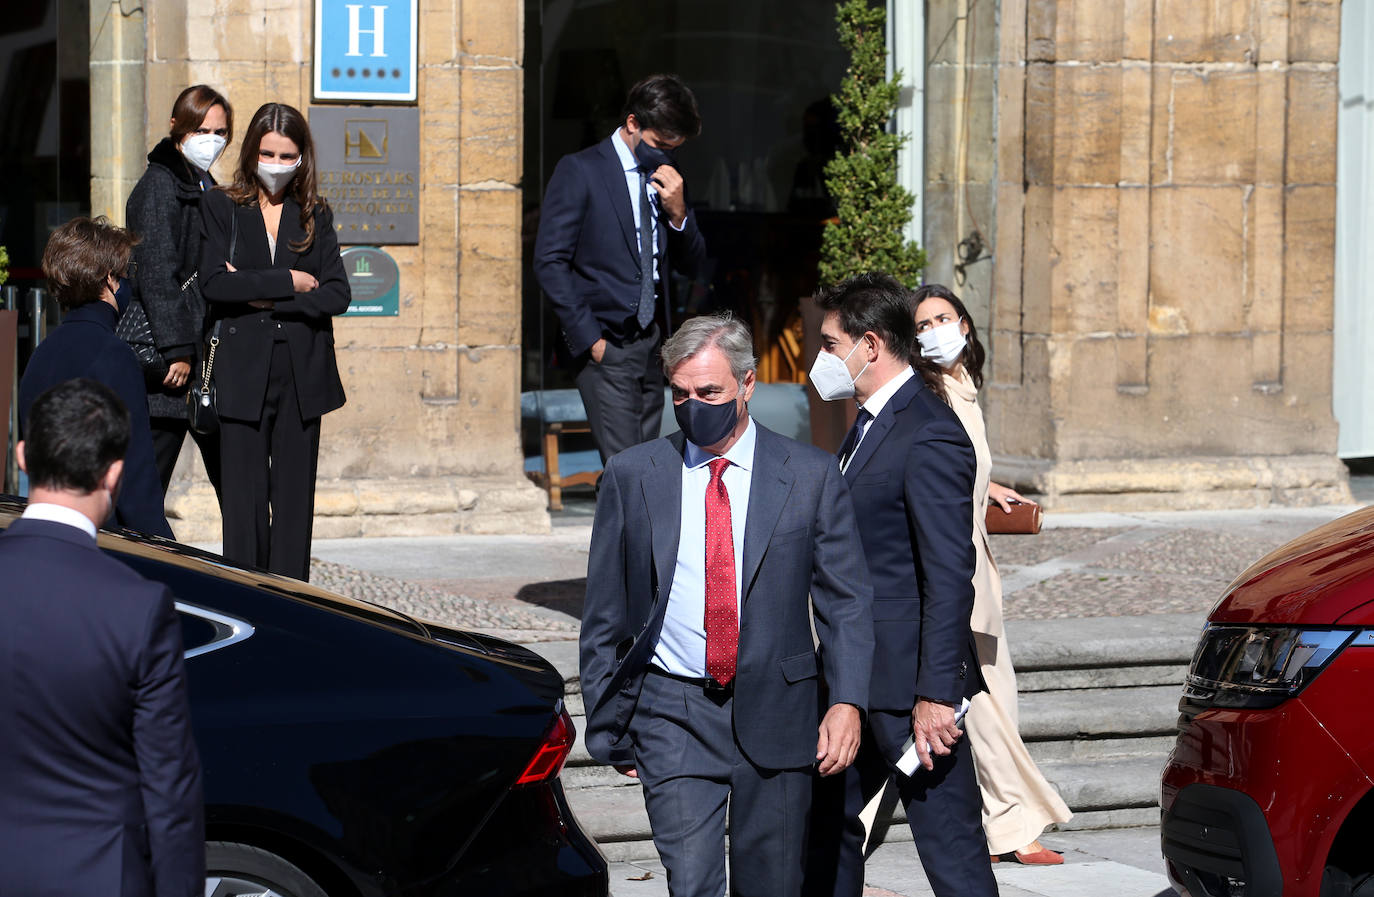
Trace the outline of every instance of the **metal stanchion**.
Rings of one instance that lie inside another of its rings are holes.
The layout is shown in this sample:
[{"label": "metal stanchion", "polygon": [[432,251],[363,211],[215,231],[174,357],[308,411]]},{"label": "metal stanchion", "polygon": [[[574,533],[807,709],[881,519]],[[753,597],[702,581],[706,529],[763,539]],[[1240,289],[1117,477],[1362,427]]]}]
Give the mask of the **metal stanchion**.
[{"label": "metal stanchion", "polygon": [[46,337],[47,329],[47,313],[46,290],[40,287],[33,287],[28,290],[27,296],[30,314],[30,330],[31,350],[36,349],[41,342]]}]

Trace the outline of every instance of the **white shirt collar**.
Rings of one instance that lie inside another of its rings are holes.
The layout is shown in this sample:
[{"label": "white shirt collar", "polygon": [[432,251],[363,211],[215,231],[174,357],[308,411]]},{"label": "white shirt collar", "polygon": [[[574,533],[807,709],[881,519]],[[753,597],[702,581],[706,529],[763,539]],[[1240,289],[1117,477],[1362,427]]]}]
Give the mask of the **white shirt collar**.
[{"label": "white shirt collar", "polygon": [[638,169],[639,165],[632,152],[626,144],[621,135],[622,128],[618,127],[611,137],[612,143],[625,171],[633,171]]},{"label": "white shirt collar", "polygon": [[[732,447],[723,455],[733,465],[751,471],[755,452],[756,436],[756,428],[751,416],[745,431]],[[689,440],[685,442],[686,449],[684,458],[687,468],[697,468],[719,457],[704,450]]]},{"label": "white shirt collar", "polygon": [[915,372],[911,367],[907,366],[876,391],[860,406],[876,418],[886,404],[904,384],[914,376]]},{"label": "white shirt collar", "polygon": [[29,503],[21,516],[26,519],[35,519],[67,525],[84,531],[94,540],[97,534],[97,527],[90,519],[80,512],[61,505],[50,503]]}]

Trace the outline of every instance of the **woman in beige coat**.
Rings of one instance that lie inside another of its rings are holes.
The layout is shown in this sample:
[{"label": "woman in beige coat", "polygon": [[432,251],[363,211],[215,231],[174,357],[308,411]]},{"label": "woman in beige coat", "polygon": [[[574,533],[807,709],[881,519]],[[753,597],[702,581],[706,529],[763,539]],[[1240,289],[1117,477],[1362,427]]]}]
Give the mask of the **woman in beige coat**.
[{"label": "woman in beige coat", "polygon": [[973,698],[965,722],[983,802],[983,825],[992,858],[1037,865],[1061,864],[1063,856],[1042,846],[1037,838],[1049,824],[1070,820],[1071,812],[1034,763],[1019,735],[1015,674],[1003,631],[1001,579],[990,552],[985,516],[990,499],[1009,513],[1011,501],[1027,501],[1014,490],[990,481],[990,454],[983,416],[977,400],[985,354],[962,302],[946,286],[924,285],[913,296],[920,351],[916,366],[927,382],[955,410],[974,446],[977,464],[974,494],[975,600],[971,623],[981,669],[988,690]]}]

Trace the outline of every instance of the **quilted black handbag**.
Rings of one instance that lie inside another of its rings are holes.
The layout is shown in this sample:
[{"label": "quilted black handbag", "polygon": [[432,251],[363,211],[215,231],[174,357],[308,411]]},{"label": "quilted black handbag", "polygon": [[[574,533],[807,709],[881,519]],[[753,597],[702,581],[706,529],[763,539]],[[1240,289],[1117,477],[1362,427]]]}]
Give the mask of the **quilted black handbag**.
[{"label": "quilted black handbag", "polygon": [[116,324],[115,335],[127,343],[133,350],[139,362],[147,386],[150,390],[160,387],[167,373],[169,366],[158,350],[151,330],[151,326],[141,299],[134,299],[128,306]]}]

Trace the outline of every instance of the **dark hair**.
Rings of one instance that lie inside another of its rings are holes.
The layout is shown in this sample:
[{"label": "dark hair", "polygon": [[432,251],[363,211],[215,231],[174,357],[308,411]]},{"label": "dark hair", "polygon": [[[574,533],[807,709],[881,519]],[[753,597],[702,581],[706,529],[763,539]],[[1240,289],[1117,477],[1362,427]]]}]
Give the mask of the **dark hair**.
[{"label": "dark hair", "polygon": [[28,477],[32,485],[53,490],[72,490],[86,495],[96,491],[111,465],[125,456],[131,435],[130,415],[125,405],[110,388],[94,380],[81,378],[65,381],[44,391],[34,400],[26,419],[25,459]]},{"label": "dark hair", "polygon": [[175,143],[180,143],[184,137],[200,127],[209,111],[217,105],[224,109],[226,120],[226,143],[233,141],[233,115],[232,106],[222,94],[207,85],[197,84],[186,88],[179,94],[174,103],[171,115],[170,137]]},{"label": "dark hair", "polygon": [[300,152],[300,165],[288,188],[288,192],[300,207],[300,224],[305,235],[301,241],[289,244],[292,251],[303,254],[313,244],[316,209],[325,205],[325,200],[318,195],[313,142],[307,122],[298,110],[286,104],[266,103],[257,110],[250,121],[241,146],[239,162],[232,184],[223,188],[236,203],[243,205],[255,204],[259,195],[260,183],[257,177],[258,154],[263,136],[269,133],[280,134],[295,143]]},{"label": "dark hair", "polygon": [[[921,302],[928,298],[942,298],[950,303],[959,317],[968,324],[966,344],[959,360],[970,377],[976,389],[981,389],[984,380],[983,371],[986,353],[978,337],[976,327],[964,304],[948,287],[940,284],[926,284],[917,288],[912,295],[912,312],[914,321],[916,311]],[[924,368],[929,367],[943,374],[943,370],[932,361],[921,356],[918,344],[913,357],[913,363],[925,378]],[[943,395],[942,387],[938,392]]]},{"label": "dark hair", "polygon": [[130,231],[114,225],[104,216],[93,218],[79,217],[67,221],[51,234],[44,250],[41,265],[52,295],[64,309],[71,309],[100,300],[109,275],[123,276],[129,267],[133,247],[139,241]]},{"label": "dark hair", "polygon": [[621,114],[622,123],[633,114],[639,128],[652,130],[669,139],[693,138],[699,135],[701,128],[701,119],[696,99],[692,91],[675,74],[655,74],[642,79],[630,89]]},{"label": "dark hair", "polygon": [[873,332],[881,338],[891,354],[898,358],[910,358],[915,342],[915,326],[908,290],[894,278],[886,274],[871,272],[850,278],[824,290],[817,296],[816,303],[825,312],[838,312],[840,328],[855,342],[867,332]]}]

